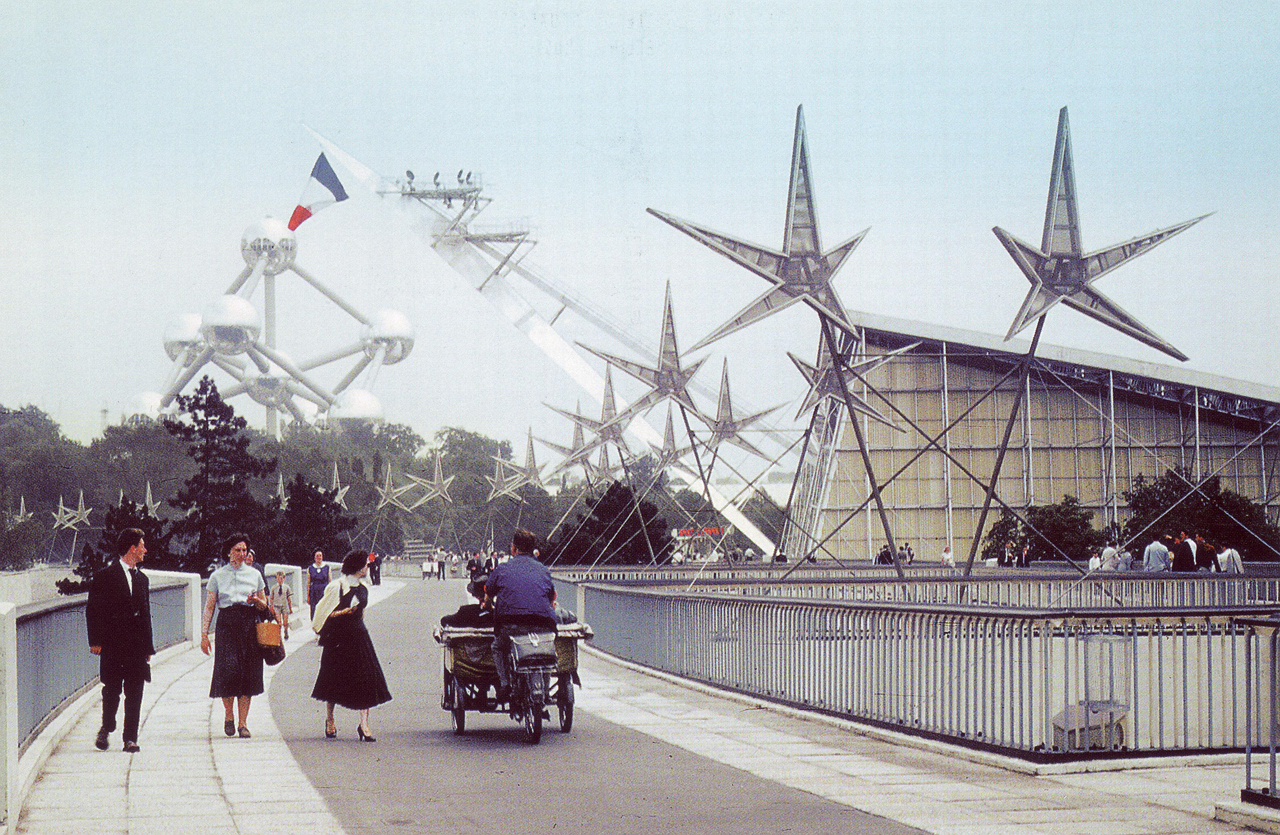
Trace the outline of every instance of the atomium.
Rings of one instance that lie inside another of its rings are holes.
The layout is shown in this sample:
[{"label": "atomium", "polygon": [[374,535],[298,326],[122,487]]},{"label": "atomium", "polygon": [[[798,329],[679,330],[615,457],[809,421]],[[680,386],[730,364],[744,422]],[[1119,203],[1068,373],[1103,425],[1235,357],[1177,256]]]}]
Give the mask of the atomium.
[{"label": "atomium", "polygon": [[[274,435],[278,411],[288,412],[295,421],[324,423],[379,422],[384,419],[383,406],[371,390],[381,367],[401,362],[411,353],[415,340],[413,326],[403,314],[393,310],[380,310],[368,317],[296,263],[297,239],[281,220],[269,217],[246,228],[240,244],[246,267],[221,295],[210,301],[201,314],[186,313],[177,317],[164,332],[163,346],[173,365],[162,391],[145,393],[137,399],[137,413],[155,416],[172,411],[176,397],[209,363],[231,376],[235,382],[221,391],[227,399],[244,394],[267,409],[266,431]],[[277,281],[289,272],[357,322],[352,342],[298,362],[276,345]],[[344,360],[355,360],[336,383],[324,385],[314,372]],[[260,305],[253,300],[259,285],[262,289]]]}]

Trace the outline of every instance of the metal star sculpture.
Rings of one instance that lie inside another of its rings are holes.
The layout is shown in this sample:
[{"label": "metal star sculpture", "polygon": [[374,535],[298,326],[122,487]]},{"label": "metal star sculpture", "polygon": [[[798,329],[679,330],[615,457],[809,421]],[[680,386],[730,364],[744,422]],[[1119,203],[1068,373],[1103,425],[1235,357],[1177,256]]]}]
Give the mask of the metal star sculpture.
[{"label": "metal star sculpture", "polygon": [[[27,511],[25,507],[25,496],[20,496],[20,507],[14,520],[16,523],[20,524],[31,518],[32,513]],[[56,521],[57,514],[54,514]]]},{"label": "metal star sculpture", "polygon": [[696,361],[690,368],[681,368],[672,312],[670,282],[666,286],[663,324],[656,366],[652,367],[620,358],[584,345],[584,349],[651,387],[649,392],[629,405],[622,413],[618,414],[616,420],[624,425],[632,417],[645,412],[663,400],[673,401],[692,412],[698,411],[687,389],[688,383],[701,367],[705,359]]},{"label": "metal star sculpture", "polygon": [[602,401],[601,417],[598,421],[575,413],[571,413],[553,406],[547,406],[595,434],[594,438],[585,445],[584,455],[602,445],[611,443],[619,448],[620,453],[629,453],[629,448],[624,437],[625,423],[619,419],[611,376],[611,366],[606,366],[605,383]]},{"label": "metal star sculpture", "polygon": [[343,486],[340,481],[339,476],[338,465],[335,460],[330,490],[335,493],[333,501],[344,509],[348,509],[345,503],[345,496],[350,486]]},{"label": "metal star sculpture", "polygon": [[741,432],[749,425],[756,422],[776,410],[778,406],[773,407],[743,418],[734,418],[731,402],[727,367],[727,358],[724,362],[716,417],[712,419],[706,416],[699,417],[711,431],[711,435],[704,444],[705,448],[714,453],[722,442],[727,442],[768,461],[768,456],[742,437]]},{"label": "metal star sculpture", "polygon": [[414,488],[414,484],[396,487],[393,483],[390,468],[388,466],[385,477],[384,486],[376,488],[379,495],[379,501],[375,510],[380,510],[389,505],[397,507],[407,512],[411,509],[399,500],[399,496]]},{"label": "metal star sculpture", "polygon": [[161,502],[155,501],[152,494],[152,487],[148,479],[146,484],[146,488],[144,501],[144,505],[149,515],[154,518],[158,518],[158,512]]},{"label": "metal star sculpture", "polygon": [[846,387],[842,389],[836,376],[835,365],[825,339],[820,339],[817,366],[811,364],[788,352],[788,356],[809,384],[810,389],[797,414],[797,418],[824,401],[833,400],[841,405],[845,405],[844,394],[846,388],[851,403],[857,411],[899,431],[904,431],[852,390],[853,383],[878,366],[918,346],[918,342],[891,352],[852,363],[845,361],[841,363],[845,371]]},{"label": "metal star sculpture", "polygon": [[540,467],[537,463],[534,454],[533,437],[530,430],[528,436],[525,463],[521,466],[496,456],[494,458],[498,465],[498,471],[494,474],[498,481],[490,480],[492,489],[489,501],[500,495],[507,494],[515,496],[515,491],[526,485],[542,486]]},{"label": "metal star sculpture", "polygon": [[76,512],[63,504],[63,497],[58,496],[58,510],[50,511],[50,513],[54,519],[54,530],[58,530],[61,528],[69,528],[68,521],[76,518]]},{"label": "metal star sculpture", "polygon": [[750,243],[671,216],[650,208],[648,212],[763,278],[773,286],[722,326],[693,346],[695,350],[801,300],[845,332],[854,332],[845,310],[830,281],[869,230],[864,230],[826,253],[822,252],[816,217],[803,119],[802,105],[797,111],[783,247],[780,251]]},{"label": "metal star sculpture", "polygon": [[601,445],[598,463],[593,463],[588,460],[582,461],[588,483],[600,483],[614,478],[617,472],[623,468],[622,460],[615,464],[610,462],[608,449],[608,445]]},{"label": "metal star sculpture", "polygon": [[436,497],[441,498],[448,502],[453,502],[448,492],[450,484],[454,480],[455,474],[443,479],[440,457],[437,453],[434,466],[434,478],[426,479],[410,474],[406,474],[408,478],[426,489],[426,493],[411,505],[411,509],[416,508]]},{"label": "metal star sculpture", "polygon": [[68,510],[69,516],[66,526],[78,531],[80,525],[89,523],[89,516],[92,511],[84,506],[83,490],[79,491],[77,510],[72,511]]},{"label": "metal star sculpture", "polygon": [[519,495],[515,492],[521,485],[518,476],[507,476],[502,459],[495,459],[495,469],[493,477],[486,477],[491,487],[491,491],[485,502],[490,502],[504,495],[510,495],[518,499]]},{"label": "metal star sculpture", "polygon": [[283,480],[283,474],[278,472],[278,478],[277,491],[276,495],[279,501],[281,511],[287,509],[289,501]]},{"label": "metal star sculpture", "polygon": [[[582,423],[575,419],[573,423],[573,435],[570,445],[566,447],[540,438],[538,440],[546,446],[562,456],[562,461],[553,468],[550,475],[556,475],[576,465],[584,463],[592,449],[586,443]],[[575,407],[574,415],[578,418],[582,418],[579,402]]]},{"label": "metal star sculpture", "polygon": [[1189,358],[1091,286],[1097,279],[1202,220],[1207,214],[1092,253],[1083,253],[1069,133],[1067,107],[1060,110],[1041,247],[1036,249],[997,226],[992,229],[1032,285],[1006,336],[1006,341],[1034,323],[1060,302],[1181,361]]}]

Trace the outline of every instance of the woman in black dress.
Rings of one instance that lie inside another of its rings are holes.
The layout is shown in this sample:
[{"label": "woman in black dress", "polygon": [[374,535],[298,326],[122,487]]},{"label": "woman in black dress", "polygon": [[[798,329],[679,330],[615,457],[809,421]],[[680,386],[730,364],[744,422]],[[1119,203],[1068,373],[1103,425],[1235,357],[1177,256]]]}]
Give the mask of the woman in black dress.
[{"label": "woman in black dress", "polygon": [[317,608],[316,617],[322,624],[319,629],[319,641],[322,651],[319,671],[311,697],[327,703],[326,737],[335,738],[334,705],[360,711],[358,734],[362,741],[375,741],[368,723],[370,708],[389,701],[391,697],[371,640],[364,624],[363,613],[368,603],[368,588],[359,581],[368,573],[367,555],[361,551],[353,551],[343,560],[341,577],[330,584]]}]

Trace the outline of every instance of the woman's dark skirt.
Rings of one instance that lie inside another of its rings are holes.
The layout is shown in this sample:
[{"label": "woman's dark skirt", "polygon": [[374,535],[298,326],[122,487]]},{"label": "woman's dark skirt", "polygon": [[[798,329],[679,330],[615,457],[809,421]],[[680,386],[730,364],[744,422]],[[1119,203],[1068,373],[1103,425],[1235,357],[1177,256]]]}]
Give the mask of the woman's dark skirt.
[{"label": "woman's dark skirt", "polygon": [[317,700],[335,703],[349,709],[358,710],[368,709],[391,700],[391,695],[371,640],[361,621],[357,619],[353,624],[332,634],[322,634],[322,653],[318,675],[311,696]]},{"label": "woman's dark skirt", "polygon": [[211,698],[251,696],[258,695],[264,692],[262,655],[257,643],[256,626],[258,619],[257,610],[250,605],[234,605],[219,609],[215,627],[214,664],[210,692]]}]

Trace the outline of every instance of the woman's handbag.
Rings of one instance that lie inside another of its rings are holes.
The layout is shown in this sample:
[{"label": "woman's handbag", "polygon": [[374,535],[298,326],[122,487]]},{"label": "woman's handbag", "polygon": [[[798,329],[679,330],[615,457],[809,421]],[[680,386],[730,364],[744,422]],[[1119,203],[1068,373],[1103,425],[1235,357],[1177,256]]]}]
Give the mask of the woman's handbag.
[{"label": "woman's handbag", "polygon": [[257,642],[263,657],[263,662],[270,666],[277,665],[285,659],[285,651],[281,638],[281,629],[278,621],[270,620],[268,621],[259,621],[256,625],[256,632]]}]

